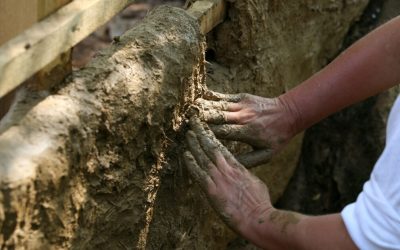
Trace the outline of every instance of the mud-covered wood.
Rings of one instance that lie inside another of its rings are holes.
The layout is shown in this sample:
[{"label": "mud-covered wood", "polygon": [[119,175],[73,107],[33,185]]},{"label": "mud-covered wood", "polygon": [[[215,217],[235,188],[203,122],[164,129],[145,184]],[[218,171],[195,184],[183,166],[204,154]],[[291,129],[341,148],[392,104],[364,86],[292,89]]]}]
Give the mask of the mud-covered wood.
[{"label": "mud-covered wood", "polygon": [[202,34],[206,34],[212,30],[216,26],[221,23],[224,19],[226,14],[226,4],[225,0],[198,0],[193,3],[188,10],[187,10],[189,14],[193,15],[199,22],[200,28]]}]

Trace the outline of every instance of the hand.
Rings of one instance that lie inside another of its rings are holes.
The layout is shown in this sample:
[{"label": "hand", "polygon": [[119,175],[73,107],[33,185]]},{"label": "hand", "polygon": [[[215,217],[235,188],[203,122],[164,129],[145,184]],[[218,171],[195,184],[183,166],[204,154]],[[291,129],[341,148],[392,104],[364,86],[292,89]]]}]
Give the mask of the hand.
[{"label": "hand", "polygon": [[217,137],[223,139],[241,141],[252,146],[257,150],[237,157],[238,161],[247,167],[253,167],[269,161],[272,155],[276,153],[283,148],[296,133],[295,125],[296,123],[296,117],[287,104],[278,98],[265,98],[247,94],[224,94],[208,91],[205,96],[206,99],[197,99],[197,105],[200,107],[202,119],[210,124],[211,129]]},{"label": "hand", "polygon": [[307,216],[292,212],[275,209],[271,204],[268,189],[264,183],[242,166],[224,146],[219,142],[208,128],[203,126],[198,118],[191,118],[190,123],[191,129],[186,136],[188,146],[190,151],[185,152],[184,159],[190,173],[200,185],[215,210],[229,227],[242,236],[263,249],[357,249],[347,231],[340,214],[317,216]]},{"label": "hand", "polygon": [[221,217],[232,229],[245,237],[249,237],[253,233],[254,225],[267,218],[267,214],[272,207],[267,187],[262,181],[251,173],[239,163],[229,151],[219,142],[208,128],[204,128],[201,122],[198,118],[192,117],[190,121],[191,130],[187,132],[186,137],[188,146],[190,151],[185,152],[184,159],[187,166],[191,174],[200,185],[215,210]]}]

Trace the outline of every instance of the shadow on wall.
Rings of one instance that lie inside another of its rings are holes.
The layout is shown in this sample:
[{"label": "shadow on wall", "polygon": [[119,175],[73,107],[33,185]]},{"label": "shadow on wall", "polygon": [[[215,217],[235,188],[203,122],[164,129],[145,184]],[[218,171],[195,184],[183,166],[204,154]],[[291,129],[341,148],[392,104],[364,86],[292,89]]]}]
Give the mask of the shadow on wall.
[{"label": "shadow on wall", "polygon": [[[385,141],[386,119],[391,106],[400,91],[399,86],[346,109],[326,119],[306,131],[300,160],[295,174],[292,178],[287,190],[278,203],[278,207],[310,214],[322,214],[341,211],[344,206],[355,201],[362,188],[364,182],[368,180],[374,164],[383,150]],[[394,0],[372,0],[369,4],[360,20],[351,28],[344,42],[344,47],[350,46],[354,42],[380,24],[400,14],[400,1]]]}]

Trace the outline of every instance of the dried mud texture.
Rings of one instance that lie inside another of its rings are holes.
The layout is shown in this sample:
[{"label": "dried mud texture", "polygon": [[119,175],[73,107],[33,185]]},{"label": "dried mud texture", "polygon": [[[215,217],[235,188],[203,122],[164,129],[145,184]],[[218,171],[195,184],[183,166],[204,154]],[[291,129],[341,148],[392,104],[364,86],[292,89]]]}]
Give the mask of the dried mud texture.
[{"label": "dried mud texture", "polygon": [[[101,51],[88,66],[69,77],[62,87],[47,96],[31,93],[26,96],[22,94],[10,113],[1,123],[0,150],[0,249],[159,249],[166,244],[180,244],[193,232],[203,232],[199,222],[203,220],[206,202],[198,198],[199,192],[188,180],[187,174],[178,163],[179,151],[175,151],[173,160],[168,160],[170,148],[178,149],[182,130],[185,105],[191,103],[201,92],[204,79],[204,38],[200,35],[197,22],[180,8],[162,7],[154,11],[139,25],[125,34],[108,49]],[[167,214],[158,220],[165,221],[168,228],[153,229],[152,219],[156,207]],[[199,233],[193,243],[206,241],[207,233]],[[166,202],[159,202],[158,192],[162,193]],[[164,179],[168,179],[171,186],[165,187]],[[208,243],[213,247],[216,236]],[[149,246],[149,236],[153,242]]]},{"label": "dried mud texture", "polygon": [[[0,128],[0,249],[14,249],[225,249],[229,240],[235,236],[219,220],[196,185],[192,183],[181,161],[185,108],[197,97],[201,96],[206,66],[209,88],[224,92],[247,92],[264,96],[275,96],[294,86],[320,68],[337,52],[348,27],[360,14],[366,1],[279,1],[249,0],[231,1],[228,19],[209,36],[209,51],[206,55],[211,63],[204,66],[205,43],[199,33],[197,23],[182,10],[168,7],[159,8],[148,16],[142,23],[114,42],[112,47],[99,53],[91,64],[71,76],[62,87],[47,97],[30,93],[26,99],[22,96]],[[270,164],[255,170],[268,184],[275,201],[282,193],[292,173],[297,160],[302,136]]]},{"label": "dried mud texture", "polygon": [[[360,16],[368,1],[364,0],[303,0],[299,1],[259,0],[249,0],[247,1],[230,1],[227,21],[218,26],[214,33],[208,35],[208,50],[205,58],[210,62],[207,69],[208,73],[207,85],[213,90],[230,93],[246,92],[266,97],[275,97],[292,88],[306,79],[321,68],[340,51],[345,36],[353,22]],[[302,135],[298,135],[288,147],[268,164],[255,168],[255,173],[263,179],[269,186],[272,198],[275,202],[283,193],[296,167],[301,146]],[[240,151],[242,146],[232,145]]]}]

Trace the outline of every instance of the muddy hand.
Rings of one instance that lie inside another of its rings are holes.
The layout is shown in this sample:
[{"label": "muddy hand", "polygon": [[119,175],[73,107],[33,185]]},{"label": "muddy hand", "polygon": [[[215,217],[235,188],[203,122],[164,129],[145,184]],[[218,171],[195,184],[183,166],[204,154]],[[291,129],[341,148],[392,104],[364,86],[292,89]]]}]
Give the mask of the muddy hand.
[{"label": "muddy hand", "polygon": [[190,121],[191,130],[186,133],[186,140],[190,151],[185,152],[184,159],[187,166],[191,174],[200,185],[210,201],[215,210],[230,227],[239,233],[248,232],[249,224],[255,222],[250,218],[259,218],[264,216],[268,210],[272,208],[267,187],[262,181],[252,174],[238,162],[230,152],[218,141],[210,130],[202,124],[198,118],[192,117]]},{"label": "muddy hand", "polygon": [[252,146],[257,150],[237,157],[242,164],[247,167],[253,167],[269,161],[272,155],[282,149],[294,135],[294,118],[292,113],[284,103],[278,98],[265,98],[248,94],[223,94],[211,91],[209,91],[205,94],[204,99],[197,99],[196,102],[201,111],[201,119],[209,123],[211,129],[218,138],[243,142]]}]

